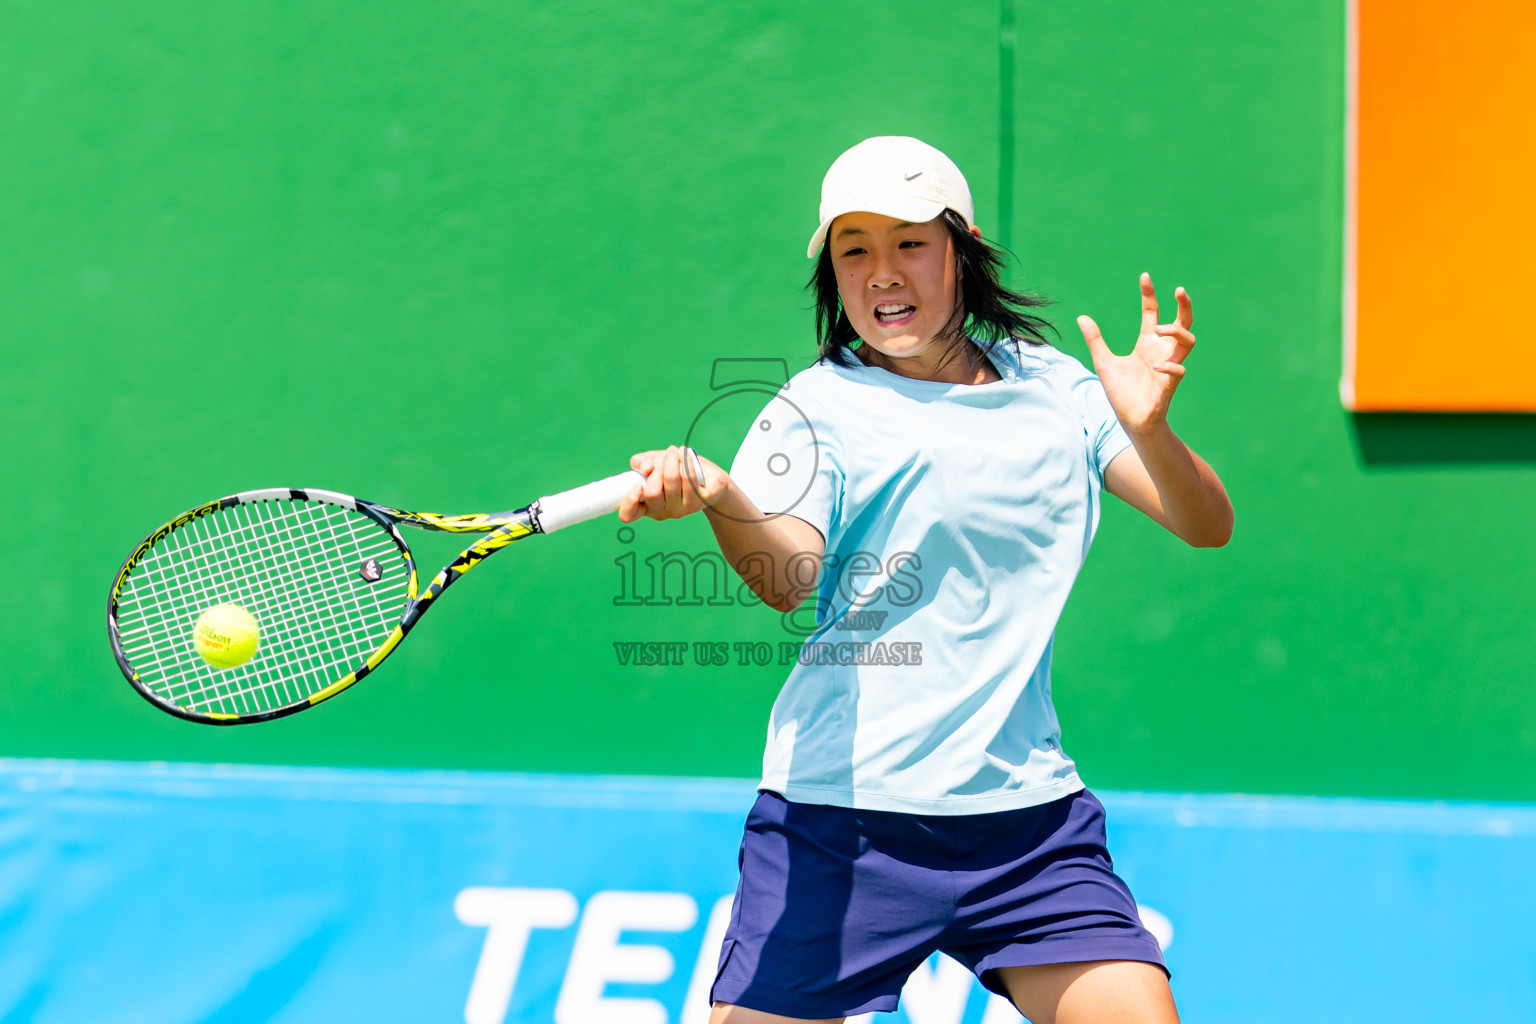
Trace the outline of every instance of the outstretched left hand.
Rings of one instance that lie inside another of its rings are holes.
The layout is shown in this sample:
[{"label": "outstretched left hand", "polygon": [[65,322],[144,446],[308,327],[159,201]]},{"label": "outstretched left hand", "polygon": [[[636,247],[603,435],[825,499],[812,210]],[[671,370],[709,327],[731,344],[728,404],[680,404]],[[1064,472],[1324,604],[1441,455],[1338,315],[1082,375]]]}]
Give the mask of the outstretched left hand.
[{"label": "outstretched left hand", "polygon": [[1148,435],[1165,425],[1170,400],[1185,373],[1183,362],[1197,340],[1190,330],[1192,323],[1192,303],[1182,286],[1175,291],[1179,311],[1173,324],[1157,323],[1158,303],[1149,273],[1143,273],[1140,278],[1142,317],[1140,333],[1133,352],[1126,356],[1116,356],[1105,343],[1099,328],[1092,318],[1085,315],[1078,318],[1095,370],[1122,425],[1131,434]]}]

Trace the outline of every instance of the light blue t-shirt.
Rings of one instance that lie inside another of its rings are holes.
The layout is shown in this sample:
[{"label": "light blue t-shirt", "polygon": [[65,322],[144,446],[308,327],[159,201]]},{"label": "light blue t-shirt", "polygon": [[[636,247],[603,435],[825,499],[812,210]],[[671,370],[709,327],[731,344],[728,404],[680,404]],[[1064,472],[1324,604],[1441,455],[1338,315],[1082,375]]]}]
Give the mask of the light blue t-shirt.
[{"label": "light blue t-shirt", "polygon": [[763,512],[787,512],[817,527],[827,541],[814,627],[772,710],[761,786],[797,802],[932,814],[971,814],[1038,805],[1083,788],[1072,761],[1063,751],[1049,687],[1053,632],[1097,526],[1103,468],[1130,443],[1097,380],[1080,362],[1052,347],[1002,344],[990,356],[1002,380],[977,386],[910,380],[880,368],[819,363],[793,377],[753,423],[730,469],[731,475]]}]

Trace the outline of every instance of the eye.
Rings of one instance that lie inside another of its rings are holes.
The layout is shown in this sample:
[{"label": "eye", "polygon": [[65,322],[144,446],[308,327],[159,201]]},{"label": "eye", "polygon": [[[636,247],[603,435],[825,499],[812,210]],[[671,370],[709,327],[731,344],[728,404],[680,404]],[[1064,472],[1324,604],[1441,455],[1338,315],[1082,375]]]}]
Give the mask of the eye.
[{"label": "eye", "polygon": [[920,240],[912,239],[904,240],[899,244],[899,248],[915,248],[925,245],[926,243]]},{"label": "eye", "polygon": [[845,257],[864,254],[865,250],[861,247],[853,247],[844,251],[842,255]]}]

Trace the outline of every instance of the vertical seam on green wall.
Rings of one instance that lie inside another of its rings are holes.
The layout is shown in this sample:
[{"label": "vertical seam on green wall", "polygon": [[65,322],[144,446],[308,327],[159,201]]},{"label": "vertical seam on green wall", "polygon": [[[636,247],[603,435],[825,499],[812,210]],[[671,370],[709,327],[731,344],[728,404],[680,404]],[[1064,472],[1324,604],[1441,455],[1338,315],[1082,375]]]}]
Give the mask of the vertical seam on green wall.
[{"label": "vertical seam on green wall", "polygon": [[1006,249],[1011,249],[1011,233],[1013,209],[1014,144],[1014,78],[1016,39],[1014,0],[1000,0],[999,67],[999,112],[998,217],[997,240]]}]

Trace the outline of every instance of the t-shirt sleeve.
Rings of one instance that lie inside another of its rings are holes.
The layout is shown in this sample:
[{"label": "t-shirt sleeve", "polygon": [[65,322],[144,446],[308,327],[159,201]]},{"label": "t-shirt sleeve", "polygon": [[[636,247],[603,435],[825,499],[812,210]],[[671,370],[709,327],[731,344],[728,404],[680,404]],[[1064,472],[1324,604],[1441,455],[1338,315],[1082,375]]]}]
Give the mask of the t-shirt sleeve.
[{"label": "t-shirt sleeve", "polygon": [[1099,378],[1091,373],[1087,373],[1086,378],[1077,388],[1084,408],[1085,422],[1089,440],[1090,456],[1094,471],[1101,480],[1104,472],[1114,457],[1132,444],[1114,412]]},{"label": "t-shirt sleeve", "polygon": [[752,422],[729,470],[731,476],[760,510],[766,513],[788,513],[813,525],[826,538],[841,501],[843,477],[831,426],[813,402],[787,388],[772,399]]},{"label": "t-shirt sleeve", "polygon": [[1051,365],[1051,373],[1058,384],[1065,384],[1081,417],[1088,442],[1088,458],[1090,469],[1101,482],[1104,471],[1113,459],[1132,443],[1119,421],[1098,377],[1078,359],[1053,348],[1045,348],[1041,353]]}]

